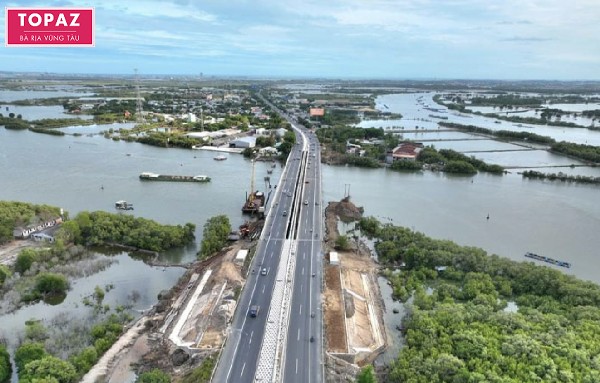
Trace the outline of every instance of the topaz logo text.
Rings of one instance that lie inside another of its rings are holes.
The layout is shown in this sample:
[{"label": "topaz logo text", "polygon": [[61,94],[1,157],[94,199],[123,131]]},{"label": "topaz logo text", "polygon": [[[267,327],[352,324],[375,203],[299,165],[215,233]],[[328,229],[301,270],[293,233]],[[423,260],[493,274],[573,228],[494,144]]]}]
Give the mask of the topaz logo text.
[{"label": "topaz logo text", "polygon": [[6,23],[5,43],[6,47],[25,47],[29,46],[42,47],[91,47],[95,46],[94,35],[94,8],[68,8],[58,7],[40,8],[6,7],[5,19]]},{"label": "topaz logo text", "polygon": [[[54,14],[50,13],[43,13],[43,16],[38,13],[32,13],[28,15],[27,13],[18,13],[21,28],[25,26],[25,20],[27,20],[29,26],[36,27],[42,24],[43,19],[43,25],[46,27],[52,23],[55,19]],[[78,27],[81,25],[77,21],[79,17],[80,13],[69,13],[70,22],[67,24],[67,18],[64,13],[59,13],[57,19],[53,24],[55,27],[62,26],[67,26]]]}]

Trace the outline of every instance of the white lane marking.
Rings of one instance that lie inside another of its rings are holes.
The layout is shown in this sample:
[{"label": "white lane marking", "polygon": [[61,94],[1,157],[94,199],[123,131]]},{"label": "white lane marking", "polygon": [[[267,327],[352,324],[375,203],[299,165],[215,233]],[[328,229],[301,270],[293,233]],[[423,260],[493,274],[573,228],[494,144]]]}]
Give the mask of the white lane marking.
[{"label": "white lane marking", "polygon": [[242,376],[245,368],[246,363],[244,363],[241,371],[240,376]]},{"label": "white lane marking", "polygon": [[304,252],[303,254],[303,260],[305,260],[305,258],[306,254]]},{"label": "white lane marking", "polygon": [[301,285],[300,288],[300,293],[302,293],[303,289],[303,285]]},{"label": "white lane marking", "polygon": [[251,344],[253,335],[253,330],[250,335],[249,344]]},{"label": "white lane marking", "polygon": [[296,366],[295,364],[296,375],[298,372],[298,358],[296,358]]},{"label": "white lane marking", "polygon": [[299,315],[303,314],[302,313],[302,305],[300,305],[299,310]]},{"label": "white lane marking", "polygon": [[263,285],[262,293],[264,294],[265,292],[266,285]]},{"label": "white lane marking", "polygon": [[304,266],[302,269],[302,275],[304,275]]},{"label": "white lane marking", "polygon": [[300,328],[298,330],[297,339],[299,342],[300,336]]}]

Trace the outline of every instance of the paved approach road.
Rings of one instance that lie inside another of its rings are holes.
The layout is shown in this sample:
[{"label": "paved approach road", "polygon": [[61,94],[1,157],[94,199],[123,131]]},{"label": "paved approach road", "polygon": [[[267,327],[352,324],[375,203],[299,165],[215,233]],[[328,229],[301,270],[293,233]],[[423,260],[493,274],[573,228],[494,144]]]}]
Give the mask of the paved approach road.
[{"label": "paved approach road", "polygon": [[321,299],[322,273],[321,260],[322,220],[321,205],[321,176],[319,143],[314,135],[309,134],[309,147],[306,171],[304,177],[304,184],[297,236],[296,264],[293,290],[283,372],[283,382],[314,383],[323,382],[322,343],[322,322]]},{"label": "paved approach road", "polygon": [[[319,144],[311,145],[316,139],[302,127],[294,123],[285,116],[293,125],[298,144],[293,147],[273,201],[271,201],[264,229],[251,268],[256,271],[250,274],[241,296],[232,322],[229,336],[220,358],[213,382],[254,382],[256,369],[275,280],[276,271],[284,242],[290,233],[293,225],[298,235],[296,277],[303,281],[302,287],[297,287],[299,282],[296,278],[293,292],[291,317],[295,317],[294,306],[298,294],[308,298],[314,295],[308,303],[298,303],[305,305],[305,320],[298,323],[290,319],[290,329],[293,325],[303,336],[303,352],[289,356],[286,351],[286,362],[285,381],[321,382],[321,313],[319,308],[321,272],[317,270],[320,248],[320,227],[321,223],[320,206],[320,174],[318,158]],[[287,365],[290,357],[294,359],[294,368],[302,369],[304,374],[312,370],[315,377],[297,380],[288,377]],[[292,206],[300,199],[299,220],[292,222]],[[248,312],[251,305],[260,305],[259,315],[255,318],[249,317]],[[306,172],[302,180],[298,180],[302,166]],[[298,292],[306,288],[310,289],[308,294]],[[310,342],[310,333],[314,333],[314,342]],[[267,271],[266,276],[260,273],[264,267]],[[316,313],[313,319],[311,312]],[[307,370],[308,365],[314,366]],[[309,201],[305,206],[304,201]]]}]

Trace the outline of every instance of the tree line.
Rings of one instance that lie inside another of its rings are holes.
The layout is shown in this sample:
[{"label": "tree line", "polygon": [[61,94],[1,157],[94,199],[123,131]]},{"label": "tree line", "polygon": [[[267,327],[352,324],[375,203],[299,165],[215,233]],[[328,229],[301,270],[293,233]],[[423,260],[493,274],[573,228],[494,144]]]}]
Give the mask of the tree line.
[{"label": "tree line", "polygon": [[184,225],[162,225],[149,219],[122,214],[116,214],[99,211],[92,212],[82,211],[72,219],[63,223],[56,236],[66,242],[72,242],[89,246],[112,244],[118,244],[141,249],[160,252],[172,248],[182,246],[194,240],[195,225],[189,222]]},{"label": "tree line", "polygon": [[546,180],[554,181],[556,180],[564,182],[568,182],[590,184],[600,184],[600,177],[587,176],[577,175],[571,175],[565,174],[561,172],[557,173],[544,173],[537,171],[531,170],[527,170],[522,173],[522,178],[528,178]]}]

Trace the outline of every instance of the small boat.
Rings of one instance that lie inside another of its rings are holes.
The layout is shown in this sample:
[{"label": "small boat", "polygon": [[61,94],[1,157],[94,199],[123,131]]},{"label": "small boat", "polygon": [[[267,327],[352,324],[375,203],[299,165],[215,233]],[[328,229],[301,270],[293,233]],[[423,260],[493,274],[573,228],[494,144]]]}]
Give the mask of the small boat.
[{"label": "small boat", "polygon": [[273,170],[272,169],[268,169],[267,172],[267,174],[272,174],[273,172]]},{"label": "small boat", "polygon": [[559,266],[567,268],[571,268],[571,264],[568,262],[557,260],[547,257],[538,255],[534,253],[528,252],[526,254],[525,252],[525,257],[531,258],[537,260],[542,261]]},{"label": "small boat", "polygon": [[133,206],[134,205],[126,202],[127,201],[121,200],[116,202],[115,203],[115,208],[118,210],[134,210]]},{"label": "small boat", "polygon": [[220,154],[222,155],[218,155],[213,158],[215,160],[220,161],[227,160],[227,156]]}]

